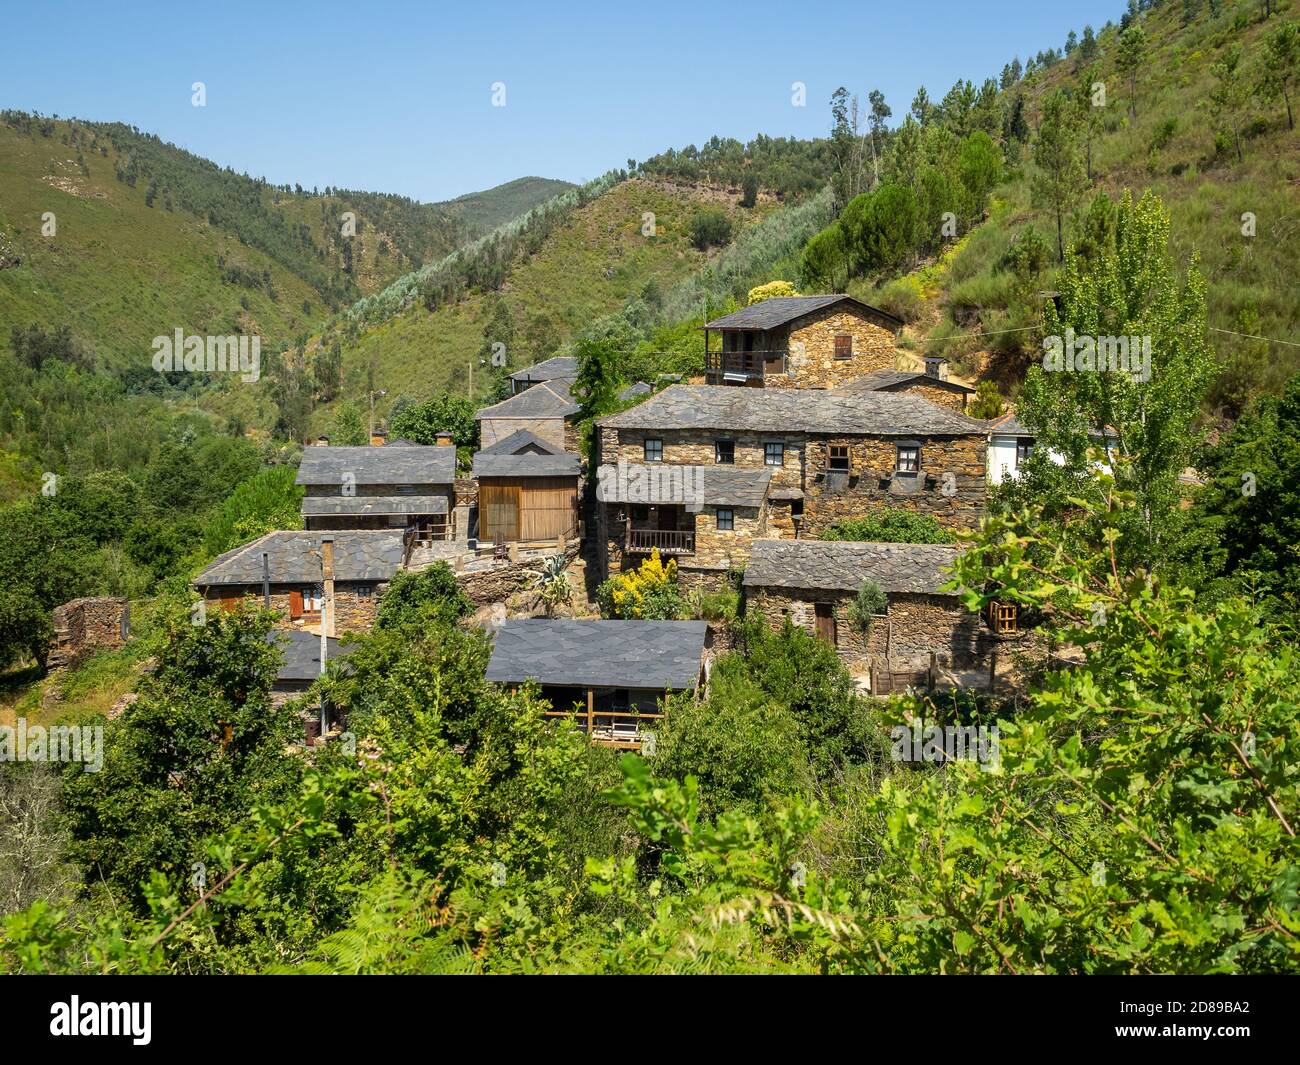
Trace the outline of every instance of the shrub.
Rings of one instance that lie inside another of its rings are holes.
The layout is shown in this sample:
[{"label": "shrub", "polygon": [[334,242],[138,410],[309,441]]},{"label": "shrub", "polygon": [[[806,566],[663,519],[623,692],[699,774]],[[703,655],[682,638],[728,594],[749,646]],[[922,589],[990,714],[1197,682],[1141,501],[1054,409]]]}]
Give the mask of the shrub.
[{"label": "shrub", "polygon": [[677,575],[676,561],[671,559],[663,564],[656,548],[638,569],[613,576],[601,585],[597,592],[597,600],[603,615],[609,618],[647,620],[675,620],[681,616],[683,605]]},{"label": "shrub", "polygon": [[976,387],[976,394],[969,411],[971,417],[986,420],[991,420],[998,417],[1002,414],[1004,407],[1003,401],[995,383],[991,380],[979,381]]},{"label": "shrub", "polygon": [[747,305],[752,305],[772,298],[797,296],[798,294],[793,283],[783,280],[775,280],[752,288],[748,291]]},{"label": "shrub", "polygon": [[451,568],[444,562],[439,561],[421,572],[404,571],[396,574],[380,601],[375,628],[382,630],[411,630],[424,628],[430,620],[452,622],[468,614],[473,606],[461,589]]},{"label": "shrub", "polygon": [[926,544],[946,544],[955,542],[955,536],[943,528],[933,516],[895,508],[885,508],[862,518],[845,519],[833,524],[821,534],[822,540]]},{"label": "shrub", "polygon": [[720,208],[712,207],[701,209],[694,214],[690,223],[690,238],[695,247],[703,252],[714,246],[723,246],[730,242],[732,234],[732,225],[725,211]]},{"label": "shrub", "polygon": [[887,599],[879,584],[870,578],[865,578],[848,610],[852,621],[864,634],[869,633],[875,617],[885,613],[887,606]]}]

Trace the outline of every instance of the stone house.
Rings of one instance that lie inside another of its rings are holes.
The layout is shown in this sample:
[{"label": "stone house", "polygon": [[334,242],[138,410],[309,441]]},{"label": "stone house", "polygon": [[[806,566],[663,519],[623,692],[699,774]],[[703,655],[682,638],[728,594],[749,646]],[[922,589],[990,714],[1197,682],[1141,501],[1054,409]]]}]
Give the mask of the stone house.
[{"label": "stone house", "polygon": [[475,417],[480,426],[480,448],[489,448],[518,432],[525,431],[563,450],[577,453],[582,449],[575,421],[581,407],[571,396],[569,379],[558,378],[533,385],[501,402],[477,411]]},{"label": "stone house", "polygon": [[573,357],[554,357],[509,374],[511,395],[519,394],[536,384],[562,380],[569,384],[576,379],[578,370],[578,360]]},{"label": "stone house", "polygon": [[418,542],[447,540],[452,526],[450,520],[455,498],[456,452],[448,435],[440,445],[423,445],[404,442],[380,446],[337,447],[313,446],[305,448],[295,482],[306,490],[301,507],[305,528],[312,531],[329,530],[388,529],[408,530]]},{"label": "stone house", "polygon": [[[798,540],[763,540],[755,543],[743,581],[746,615],[754,614],[779,627],[785,619],[832,644],[850,669],[856,672],[917,672],[926,670],[932,654],[940,668],[958,670],[984,666],[997,640],[981,616],[966,610],[955,593],[942,590],[959,548],[939,545]],[[864,581],[873,580],[885,594],[887,606],[864,633],[849,611]]]},{"label": "stone house", "polygon": [[[381,594],[406,561],[410,545],[408,536],[400,530],[356,530],[335,532],[275,531],[217,557],[193,582],[207,603],[217,608],[232,609],[246,596],[253,596],[265,607],[282,612],[285,626],[319,633],[323,623],[329,636],[368,630],[374,622]],[[332,615],[322,618],[326,604],[332,603]]]},{"label": "stone house", "polygon": [[532,680],[540,685],[542,696],[552,706],[547,716],[572,720],[594,743],[638,751],[664,714],[664,699],[669,694],[698,691],[704,681],[708,623],[702,622],[528,619],[505,621],[496,634],[493,651],[486,672],[486,679],[514,690]]},{"label": "stone house", "polygon": [[555,542],[560,539],[573,540],[579,535],[579,498],[581,458],[526,430],[519,430],[499,442],[476,453],[473,460],[473,474],[477,482],[478,538],[484,542],[504,543]]},{"label": "stone house", "polygon": [[948,378],[945,367],[946,359],[926,357],[924,372],[908,370],[878,370],[840,386],[835,390],[848,394],[868,392],[905,392],[917,395],[934,404],[947,407],[964,414],[968,403],[977,391],[968,385]]},{"label": "stone house", "polygon": [[[1016,413],[1008,412],[989,424],[988,465],[988,480],[991,485],[998,485],[1004,481],[1017,479],[1024,464],[1037,447],[1036,434],[1020,420]],[[1118,436],[1113,428],[1091,430],[1091,446],[1111,456],[1118,445]],[[1050,460],[1060,465],[1065,464],[1065,456],[1049,448],[1046,453]],[[1112,468],[1109,462],[1103,461],[1096,464],[1098,471],[1109,475]]]},{"label": "stone house", "polygon": [[[744,562],[753,539],[815,536],[840,519],[864,516],[879,507],[892,507],[930,514],[947,528],[975,527],[987,503],[985,424],[907,393],[871,392],[844,394],[830,390],[796,389],[743,390],[679,385],[668,388],[638,406],[598,421],[598,454],[602,466],[647,479],[640,467],[684,467],[679,476],[659,474],[655,499],[631,499],[634,487],[597,497],[597,542],[605,554],[605,574],[624,565],[627,557],[673,547],[682,576],[693,570],[713,575]],[[724,553],[711,546],[701,555],[702,536],[718,506],[731,511],[722,518],[734,538]],[[718,493],[743,487],[736,473],[767,474],[760,484],[744,482],[746,503],[724,502]],[[657,510],[625,514],[621,508],[634,502]],[[601,474],[602,490],[611,474]]]},{"label": "stone house", "polygon": [[[844,294],[817,296],[778,297],[766,300],[705,323],[705,371],[707,383],[765,388],[832,388],[876,370],[894,368],[897,336],[903,325],[902,320]],[[711,350],[710,333],[720,332],[720,350]]]}]

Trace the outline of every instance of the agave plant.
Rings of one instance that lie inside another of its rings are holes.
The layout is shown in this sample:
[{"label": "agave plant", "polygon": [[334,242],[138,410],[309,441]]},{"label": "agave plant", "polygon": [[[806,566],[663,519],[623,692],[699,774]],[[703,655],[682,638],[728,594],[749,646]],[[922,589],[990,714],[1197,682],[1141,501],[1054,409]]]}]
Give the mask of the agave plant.
[{"label": "agave plant", "polygon": [[568,560],[564,554],[550,555],[544,560],[541,570],[535,575],[530,588],[537,591],[548,616],[553,616],[556,607],[571,604],[573,597],[573,591],[567,575]]}]

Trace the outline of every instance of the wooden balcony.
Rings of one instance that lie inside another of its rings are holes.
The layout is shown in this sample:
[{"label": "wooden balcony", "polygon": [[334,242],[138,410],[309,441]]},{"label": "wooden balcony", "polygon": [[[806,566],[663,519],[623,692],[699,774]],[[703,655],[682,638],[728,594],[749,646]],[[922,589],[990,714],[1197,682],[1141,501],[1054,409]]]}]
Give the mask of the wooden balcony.
[{"label": "wooden balcony", "polygon": [[761,379],[768,374],[785,374],[787,351],[782,349],[740,352],[705,352],[705,374],[711,379],[719,379],[725,376],[738,376],[748,380]]},{"label": "wooden balcony", "polygon": [[626,534],[625,549],[629,554],[648,554],[656,548],[664,556],[691,555],[695,553],[695,532],[688,530],[629,529]]}]

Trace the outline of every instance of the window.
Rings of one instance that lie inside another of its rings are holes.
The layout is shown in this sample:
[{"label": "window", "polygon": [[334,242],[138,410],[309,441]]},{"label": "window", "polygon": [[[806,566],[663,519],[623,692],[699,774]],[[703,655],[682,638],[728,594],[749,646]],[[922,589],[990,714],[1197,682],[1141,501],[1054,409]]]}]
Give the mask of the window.
[{"label": "window", "polygon": [[1018,604],[1013,603],[991,602],[989,606],[989,618],[991,626],[995,632],[1001,634],[1018,632]]},{"label": "window", "polygon": [[839,334],[834,337],[834,357],[838,360],[846,360],[851,358],[853,353],[853,339],[851,335],[845,334]]},{"label": "window", "polygon": [[784,466],[784,442],[765,442],[764,446],[765,466]]},{"label": "window", "polygon": [[848,445],[828,445],[828,470],[832,472],[840,472],[847,473],[850,469],[850,454]]},{"label": "window", "polygon": [[356,586],[356,597],[360,600],[371,600],[374,596],[373,586],[366,584]]},{"label": "window", "polygon": [[896,469],[898,473],[914,474],[920,471],[920,444],[899,444],[897,450],[897,460]]},{"label": "window", "polygon": [[719,440],[715,442],[715,462],[718,464],[734,464],[735,460],[735,442],[732,440]]},{"label": "window", "polygon": [[1028,459],[1034,448],[1036,441],[1032,438],[1023,437],[1017,438],[1016,447],[1016,464],[1018,468]]},{"label": "window", "polygon": [[734,531],[734,510],[730,508],[718,508],[716,514],[718,531]]},{"label": "window", "polygon": [[646,462],[663,462],[663,443],[662,439],[654,438],[647,438],[644,442],[644,458]]},{"label": "window", "polygon": [[319,585],[304,586],[301,593],[302,597],[302,613],[307,614],[317,614],[321,612],[323,600],[323,588]]}]

